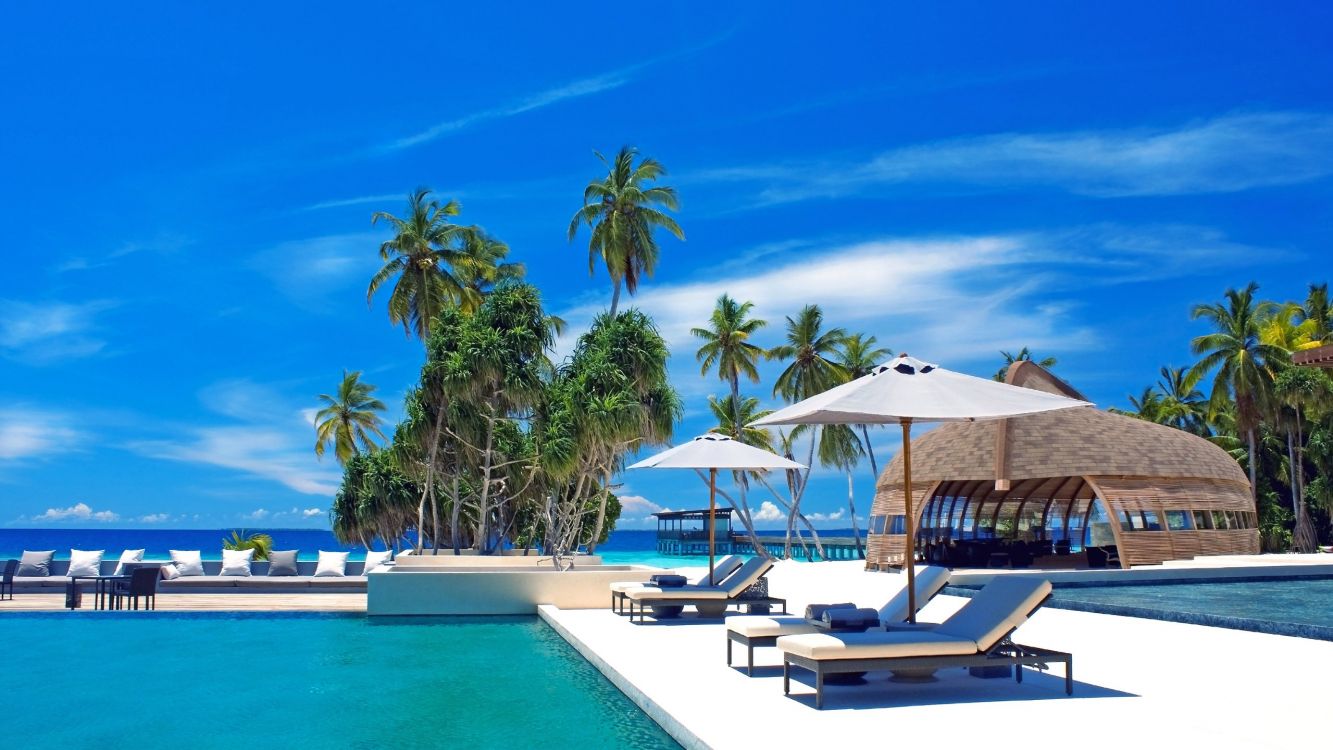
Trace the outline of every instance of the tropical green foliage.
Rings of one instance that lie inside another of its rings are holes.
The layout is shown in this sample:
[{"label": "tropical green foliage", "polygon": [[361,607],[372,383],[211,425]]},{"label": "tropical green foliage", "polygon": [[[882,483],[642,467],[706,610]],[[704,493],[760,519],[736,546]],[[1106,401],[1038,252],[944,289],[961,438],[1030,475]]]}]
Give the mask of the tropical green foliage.
[{"label": "tropical green foliage", "polygon": [[386,222],[392,228],[393,236],[380,245],[379,254],[384,264],[372,278],[367,289],[367,304],[371,303],[375,294],[385,283],[396,278],[388,303],[389,321],[403,327],[405,332],[425,340],[436,316],[450,306],[474,307],[480,302],[475,292],[459,279],[454,267],[468,262],[468,257],[459,247],[472,230],[450,221],[460,213],[460,205],[455,201],[442,203],[431,198],[429,189],[419,188],[409,195],[407,215],[402,218],[383,211],[373,214],[372,223]]},{"label": "tropical green foliage", "polygon": [[273,546],[273,539],[269,534],[261,533],[252,533],[248,534],[243,530],[233,530],[230,536],[222,538],[222,549],[235,551],[254,550],[253,560],[267,560]]},{"label": "tropical green foliage", "polygon": [[316,443],[315,454],[322,457],[331,444],[334,448],[335,456],[340,464],[346,464],[353,456],[365,451],[372,451],[377,447],[372,437],[384,440],[379,412],[385,411],[385,405],[373,396],[376,386],[360,381],[361,372],[345,372],[335,395],[321,394],[317,397],[323,405],[315,416]]},{"label": "tropical green foliage", "polygon": [[590,182],[584,190],[583,205],[572,217],[568,230],[568,238],[572,242],[582,224],[591,229],[589,244],[589,274],[594,274],[596,261],[600,257],[613,283],[613,293],[610,310],[612,317],[617,313],[622,284],[631,295],[635,294],[642,277],[653,275],[660,253],[655,232],[661,229],[684,241],[684,232],[667,211],[678,211],[679,203],[675,188],[654,184],[666,174],[666,169],[660,162],[648,157],[639,158],[637,149],[625,145],[609,162],[600,152],[593,152],[607,169],[606,177]]},{"label": "tropical green foliage", "polygon": [[1333,506],[1333,489],[1327,479],[1333,472],[1333,380],[1326,371],[1293,367],[1291,354],[1329,341],[1327,284],[1311,284],[1304,302],[1279,302],[1259,300],[1257,283],[1242,288],[1227,290],[1221,302],[1194,306],[1191,317],[1207,324],[1209,330],[1191,340],[1192,351],[1201,358],[1189,368],[1161,367],[1158,383],[1129,398],[1132,409],[1116,411],[1204,436],[1235,455],[1250,477],[1265,550],[1281,550],[1290,546],[1307,551],[1333,536],[1329,521]]}]

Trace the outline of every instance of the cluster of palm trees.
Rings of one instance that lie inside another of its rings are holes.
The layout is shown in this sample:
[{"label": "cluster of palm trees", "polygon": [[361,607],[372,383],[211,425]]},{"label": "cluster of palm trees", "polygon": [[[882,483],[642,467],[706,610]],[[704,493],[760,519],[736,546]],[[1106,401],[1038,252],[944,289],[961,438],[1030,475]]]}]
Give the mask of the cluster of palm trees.
[{"label": "cluster of palm trees", "polygon": [[1200,359],[1188,367],[1161,367],[1159,381],[1129,399],[1132,408],[1121,412],[1203,436],[1232,451],[1249,473],[1266,550],[1310,550],[1321,540],[1329,540],[1333,499],[1333,380],[1325,371],[1292,366],[1293,353],[1333,342],[1333,321],[1326,284],[1311,284],[1304,302],[1276,302],[1257,299],[1258,284],[1251,283],[1242,289],[1228,289],[1221,302],[1195,305],[1191,317],[1206,322],[1212,330],[1191,340],[1191,350]]},{"label": "cluster of palm trees", "polygon": [[572,241],[581,226],[590,227],[590,273],[600,256],[613,284],[610,312],[597,317],[564,362],[553,362],[550,349],[565,323],[544,311],[539,290],[524,281],[524,265],[507,261],[509,248],[479,227],[455,223],[461,208],[456,201],[440,202],[424,187],[411,193],[404,216],[377,211],[371,221],[390,225],[393,235],[378,248],[383,265],[368,283],[367,304],[387,285],[389,321],[424,342],[426,357],[419,380],[406,397],[405,416],[386,439],[382,415],[386,408],[358,372],[346,372],[335,394],[323,394],[315,422],[317,455],[332,449],[345,474],[330,511],[333,530],[342,541],[423,549],[494,553],[513,545],[537,549],[560,558],[583,545],[591,551],[608,536],[620,512],[613,482],[628,455],[641,446],[667,443],[682,407],[666,379],[667,348],[650,318],[636,310],[618,311],[622,287],[632,295],[658,264],[658,230],[682,239],[684,233],[668,213],[679,205],[675,190],[655,183],[666,173],[662,165],[626,146],[611,161],[597,154],[607,173],[589,184],[567,233]]},{"label": "cluster of palm trees", "polygon": [[[757,385],[760,381],[759,362],[769,360],[786,363],[771,391],[791,404],[863,375],[893,353],[879,346],[876,337],[826,325],[819,305],[806,305],[794,316],[786,316],[783,342],[768,349],[754,343],[755,334],[767,326],[767,321],[752,316],[754,305],[751,301],[739,302],[725,293],[719,297],[707,324],[690,332],[702,342],[696,353],[703,375],[713,372],[728,385],[729,393],[724,399],[710,398],[710,406],[719,423],[712,429],[740,441],[793,458],[799,444],[806,442],[804,464],[812,468],[817,457],[820,465],[845,472],[848,482],[848,514],[859,546],[859,533],[853,488],[853,472],[866,457],[873,475],[879,474],[867,425],[798,426],[789,431],[778,431],[776,443],[770,431],[745,426],[771,412],[759,410],[759,398],[740,394],[741,379]],[[734,477],[739,497],[736,509],[743,524],[753,533],[753,523],[746,496],[752,481],[762,482],[787,516],[784,553],[790,557],[793,543],[804,545],[798,524],[806,526],[818,546],[813,526],[799,508],[811,472],[809,467],[804,472],[787,471],[787,497],[775,491],[759,473],[737,472]]]}]

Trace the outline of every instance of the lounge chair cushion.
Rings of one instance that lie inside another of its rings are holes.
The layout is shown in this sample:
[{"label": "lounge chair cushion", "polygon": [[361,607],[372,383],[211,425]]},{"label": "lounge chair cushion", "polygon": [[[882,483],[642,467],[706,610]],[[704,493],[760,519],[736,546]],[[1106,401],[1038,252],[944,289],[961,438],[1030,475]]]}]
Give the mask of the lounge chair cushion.
[{"label": "lounge chair cushion", "polygon": [[787,653],[813,659],[866,659],[929,656],[969,655],[977,652],[976,644],[970,640],[929,631],[888,633],[876,630],[859,633],[823,633],[783,636],[777,640],[777,647]]},{"label": "lounge chair cushion", "polygon": [[1021,625],[1051,592],[1051,585],[1047,580],[1026,576],[997,576],[980,590],[960,609],[933,630],[936,634],[968,639],[974,642],[978,650],[987,651],[1009,632]]},{"label": "lounge chair cushion", "polygon": [[646,585],[625,592],[626,596],[633,600],[638,601],[647,599],[718,600],[725,600],[729,598],[725,590],[715,587],[704,587],[688,586],[666,589]]},{"label": "lounge chair cushion", "polygon": [[201,552],[197,550],[191,551],[169,550],[172,563],[182,577],[205,576],[201,558]]},{"label": "lounge chair cushion", "polygon": [[21,554],[19,565],[15,573],[15,577],[45,577],[51,574],[51,564],[54,557],[54,550],[48,551],[25,551]]},{"label": "lounge chair cushion", "polygon": [[[951,571],[941,566],[923,566],[915,570],[916,603],[918,608],[922,607],[934,597],[948,582]],[[909,618],[909,601],[906,585],[906,574],[901,574],[897,577],[902,580],[901,589],[879,609],[880,620],[884,623],[901,623]]]},{"label": "lounge chair cushion", "polygon": [[753,615],[730,616],[725,620],[728,630],[750,638],[760,638],[820,632],[818,628],[805,618],[793,616],[787,617],[773,617]]},{"label": "lounge chair cushion", "polygon": [[270,551],[269,556],[269,564],[268,577],[287,577],[300,575],[297,563],[298,550],[287,550],[283,551]]},{"label": "lounge chair cushion", "polygon": [[316,570],[314,574],[317,577],[344,577],[348,552],[340,552],[320,551]]},{"label": "lounge chair cushion", "polygon": [[734,573],[722,582],[719,587],[725,590],[727,598],[734,598],[756,582],[772,567],[771,561],[761,557],[754,557],[747,561]]},{"label": "lounge chair cushion", "polygon": [[743,565],[744,559],[738,555],[728,555],[715,563],[711,582],[707,571],[690,583],[694,585],[715,585],[723,581]]},{"label": "lounge chair cushion", "polygon": [[645,587],[646,583],[642,581],[626,581],[622,582],[614,582],[610,584],[610,587],[613,592],[622,593],[635,589]]},{"label": "lounge chair cushion", "polygon": [[121,575],[126,573],[125,565],[128,563],[135,563],[142,562],[145,553],[145,549],[130,550],[126,549],[119,558],[117,565],[113,573],[115,575]]},{"label": "lounge chair cushion", "polygon": [[92,551],[71,549],[69,566],[67,572],[67,576],[95,576],[100,575],[102,558],[105,550]]}]

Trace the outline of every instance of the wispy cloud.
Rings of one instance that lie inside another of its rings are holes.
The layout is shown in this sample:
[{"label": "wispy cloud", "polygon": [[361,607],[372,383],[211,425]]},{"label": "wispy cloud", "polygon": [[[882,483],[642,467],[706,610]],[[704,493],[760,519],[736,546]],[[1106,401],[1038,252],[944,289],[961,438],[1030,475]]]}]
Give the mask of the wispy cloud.
[{"label": "wispy cloud", "polygon": [[556,104],[564,101],[588,96],[621,87],[630,81],[640,65],[575,80],[489,108],[438,123],[412,135],[401,138],[385,145],[382,150],[395,151],[414,147],[463,130],[483,122],[510,117]]},{"label": "wispy cloud", "polygon": [[54,301],[39,303],[0,299],[0,355],[30,364],[43,365],[95,355],[104,350],[106,342],[93,334],[97,328],[97,315],[115,306],[111,301],[97,301],[74,304]]},{"label": "wispy cloud", "polygon": [[[301,209],[305,211],[311,211],[368,204],[396,203],[405,200],[404,193],[387,193],[324,201],[311,204]],[[457,197],[456,193],[451,195]]]},{"label": "wispy cloud", "polygon": [[[385,237],[384,232],[359,232],[286,241],[258,252],[250,258],[249,267],[265,277],[285,296],[300,307],[315,312],[328,312],[345,307],[346,299],[333,304],[330,298],[335,292],[349,292],[353,286],[362,290],[379,266],[376,251]],[[293,273],[292,268],[300,268],[300,273]]]},{"label": "wispy cloud", "polygon": [[42,458],[78,449],[85,436],[80,431],[74,428],[72,419],[67,415],[57,412],[18,408],[0,410],[0,461],[17,461],[30,458]]},{"label": "wispy cloud", "polygon": [[945,190],[1045,188],[1101,198],[1224,193],[1307,182],[1333,175],[1333,114],[1298,112],[1264,112],[1226,115],[1167,128],[1138,128],[1047,133],[1002,133],[937,141],[896,148],[860,161],[827,160],[728,167],[682,176],[680,181],[750,183],[756,187],[750,207],[845,196],[903,186],[934,186]]},{"label": "wispy cloud", "polygon": [[65,508],[48,508],[45,512],[34,517],[33,520],[50,522],[81,521],[113,522],[119,520],[119,514],[109,510],[96,511],[86,503],[81,502]]},{"label": "wispy cloud", "polygon": [[138,521],[142,523],[152,524],[165,523],[171,520],[172,516],[166,513],[156,513],[152,514],[147,514],[139,517]]}]

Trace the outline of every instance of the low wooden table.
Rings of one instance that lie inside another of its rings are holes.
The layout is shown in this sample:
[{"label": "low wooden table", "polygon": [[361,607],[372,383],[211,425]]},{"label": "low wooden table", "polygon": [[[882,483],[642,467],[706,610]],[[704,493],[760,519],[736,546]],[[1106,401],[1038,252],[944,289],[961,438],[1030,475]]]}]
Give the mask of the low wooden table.
[{"label": "low wooden table", "polygon": [[96,576],[71,576],[69,584],[67,584],[66,605],[70,610],[79,608],[82,600],[77,586],[81,580],[91,580],[95,582],[94,591],[94,609],[99,610],[109,609],[110,595],[115,582],[130,580],[130,575],[98,575]]}]

